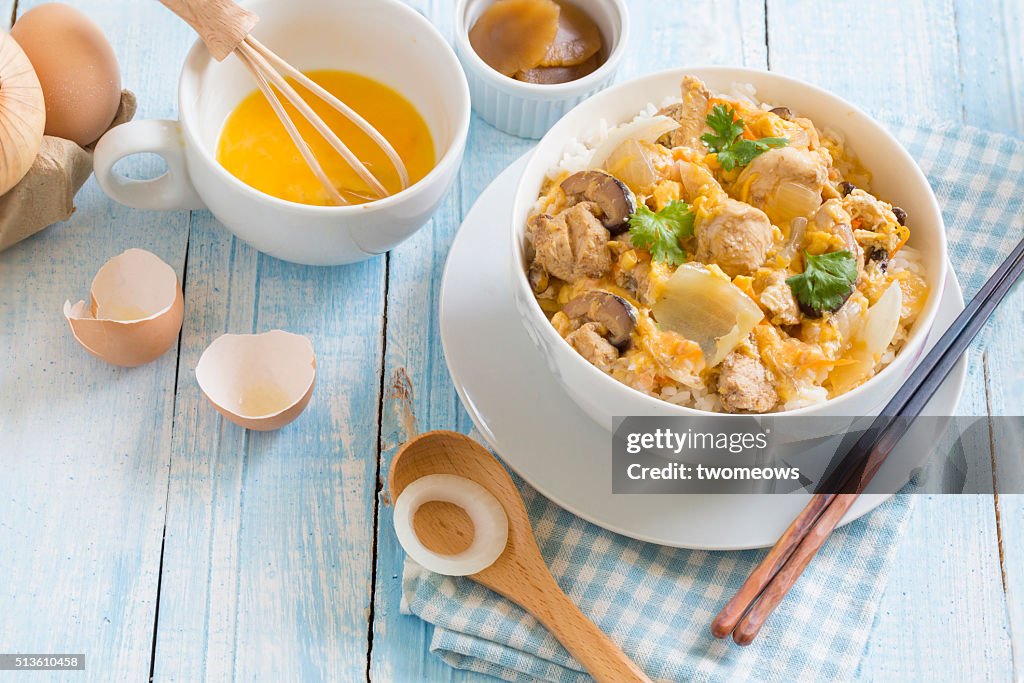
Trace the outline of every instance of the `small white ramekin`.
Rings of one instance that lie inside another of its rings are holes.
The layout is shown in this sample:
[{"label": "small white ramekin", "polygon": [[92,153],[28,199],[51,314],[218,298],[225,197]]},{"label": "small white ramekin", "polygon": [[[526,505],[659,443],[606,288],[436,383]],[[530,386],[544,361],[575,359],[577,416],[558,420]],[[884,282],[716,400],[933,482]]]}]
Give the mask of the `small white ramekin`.
[{"label": "small white ramekin", "polygon": [[495,0],[457,0],[454,41],[457,56],[462,64],[469,83],[473,109],[488,123],[502,131],[519,137],[539,139],[570,110],[585,99],[611,84],[616,74],[628,41],[630,22],[625,0],[573,0],[597,24],[606,43],[607,60],[596,70],[584,78],[564,84],[548,85],[526,83],[504,76],[487,65],[476,53],[469,42],[469,31],[480,15]]}]

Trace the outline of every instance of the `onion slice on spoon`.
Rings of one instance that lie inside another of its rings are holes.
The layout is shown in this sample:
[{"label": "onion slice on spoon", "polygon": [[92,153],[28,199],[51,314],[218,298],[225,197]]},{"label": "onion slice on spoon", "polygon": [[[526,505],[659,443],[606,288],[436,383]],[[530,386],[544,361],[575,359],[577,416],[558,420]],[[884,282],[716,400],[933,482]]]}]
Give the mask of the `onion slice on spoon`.
[{"label": "onion slice on spoon", "polygon": [[[467,576],[480,572],[493,564],[505,550],[508,538],[509,526],[506,514],[500,503],[487,489],[473,481],[456,475],[438,474],[421,477],[408,485],[395,501],[394,524],[397,538],[409,557],[426,569],[435,573],[450,576]],[[420,507],[429,502],[447,502],[461,507],[473,522],[474,532],[472,543],[463,552],[447,555],[430,550],[420,541],[412,521]]]}]

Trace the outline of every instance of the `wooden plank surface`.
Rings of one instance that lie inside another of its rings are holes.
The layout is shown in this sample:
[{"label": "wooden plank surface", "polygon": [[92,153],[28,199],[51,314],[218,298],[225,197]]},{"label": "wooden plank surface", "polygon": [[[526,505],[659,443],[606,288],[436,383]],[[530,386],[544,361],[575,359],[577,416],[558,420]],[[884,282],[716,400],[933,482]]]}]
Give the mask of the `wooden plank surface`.
[{"label": "wooden plank surface", "polygon": [[[389,257],[345,269],[309,269],[262,257],[230,236],[205,212],[161,214],[130,210],[110,202],[90,180],[73,219],[0,254],[0,583],[0,651],[77,651],[89,653],[87,680],[146,680],[169,681],[278,679],[408,681],[484,680],[450,669],[428,652],[429,627],[399,613],[401,560],[387,507],[375,495],[394,449],[414,429],[469,429],[442,358],[436,315],[441,268],[458,224],[488,182],[531,146],[474,120],[460,182],[429,225]],[[907,112],[1024,135],[1024,8],[1016,0],[796,3],[777,0],[702,1],[676,6],[630,3],[635,28],[622,78],[683,64],[727,63],[766,66],[828,87],[872,111]],[[1024,496],[1001,495],[997,514],[990,498],[942,497],[918,501],[860,673],[863,679],[1011,680],[1011,641],[1021,681],[1024,673]],[[184,278],[187,316],[180,349],[135,371],[110,368],[91,358],[70,338],[59,311],[64,299],[84,296],[94,272],[111,256],[135,245],[158,253]],[[289,429],[273,435],[247,434],[219,418],[198,393],[193,372],[202,350],[220,333],[262,331],[276,327],[309,334],[318,352],[318,385],[310,410]],[[140,118],[173,118],[177,72],[192,35],[155,2],[70,0],[101,24],[121,59],[124,83],[140,96]],[[1024,335],[1024,289],[999,314],[987,355],[973,358],[961,413],[1019,413],[1024,397],[1019,341]],[[410,0],[446,32],[451,28],[451,0]],[[151,175],[160,167],[150,158],[127,162],[134,175]],[[0,26],[12,15],[14,0],[0,0]],[[21,0],[20,12],[43,0]]]},{"label": "wooden plank surface", "polygon": [[[60,312],[64,300],[86,297],[94,274],[107,259],[132,246],[150,249],[182,274],[188,226],[188,214],[137,213],[106,200],[92,180],[78,197],[78,211],[68,223],[56,225],[0,254],[0,502],[0,650],[7,652],[84,652],[91,681],[147,680],[149,676],[170,446],[176,363],[175,350],[142,369],[117,369],[91,357],[72,339]],[[121,64],[124,84],[138,94],[142,116],[171,116],[178,58],[166,50],[185,32],[165,25],[160,42],[152,39],[165,11],[156,2],[111,3],[106,0],[71,0],[99,24],[113,43]],[[151,160],[141,160],[127,167],[132,174],[151,174],[156,168]],[[0,21],[6,22],[14,3],[0,4]],[[20,13],[39,3],[22,0]]]},{"label": "wooden plank surface", "polygon": [[[1024,4],[1010,0],[981,3],[957,0],[957,23],[963,72],[971,75],[963,80],[964,118],[967,123],[987,129],[1024,137],[1024,46],[1020,38],[1024,33]],[[986,373],[989,407],[993,415],[1021,415],[1024,404],[1024,366],[1022,362],[1021,340],[1024,336],[1024,288],[1018,286],[994,316],[994,327],[986,354]],[[1018,491],[998,495],[997,508],[1003,577],[1014,654],[1015,680],[1024,682],[1024,497],[1021,493],[1019,474],[1012,483],[999,476],[1002,468],[996,467],[997,489]],[[1024,434],[1019,434],[1015,440],[995,443],[997,463],[1019,463],[1020,447]],[[1016,228],[1024,236],[1024,216],[1020,216]]]},{"label": "wooden plank surface", "polygon": [[[441,275],[449,246],[462,217],[494,176],[533,145],[503,134],[474,116],[463,166],[456,187],[429,224],[390,255],[386,345],[381,434],[380,484],[384,484],[394,450],[417,429],[453,429],[465,431],[472,426],[453,388],[443,356],[436,316]],[[432,627],[415,617],[400,614],[402,563],[404,555],[393,532],[391,508],[384,499],[385,491],[382,487],[377,500],[377,548],[371,656],[369,674],[372,681],[457,681],[470,679],[474,676],[452,669],[428,652]],[[453,22],[453,5],[447,0],[418,0],[411,3],[450,38]]]},{"label": "wooden plank surface", "polygon": [[[994,509],[990,497],[942,496],[919,500],[901,546],[860,674],[867,680],[911,680],[921,676],[945,680],[1009,680],[1011,657],[1005,601],[1001,585],[993,579],[1000,571]],[[960,120],[962,113],[960,70],[954,8],[951,3],[920,0],[895,3],[884,1],[794,4],[779,0],[768,1],[770,61],[773,69],[820,84],[874,113],[912,113],[916,117],[938,121]],[[976,354],[970,361],[968,386],[959,409],[962,414],[986,414],[982,357]]]},{"label": "wooden plank surface", "polygon": [[[500,160],[499,171],[531,147],[529,143],[512,140],[474,117],[474,134],[458,187],[428,227],[392,254],[389,291],[382,439],[381,479],[385,478],[395,449],[411,436],[414,424],[408,417],[411,413],[420,429],[452,429],[466,432],[472,426],[454,391],[442,353],[436,316],[441,273],[448,247],[461,218],[495,174],[495,160]],[[460,680],[460,676],[427,651],[431,629],[416,617],[399,615],[403,553],[394,535],[390,506],[383,504],[385,492],[381,491],[378,504],[377,563],[371,679],[379,681],[429,681]]]},{"label": "wooden plank surface", "polygon": [[[232,237],[205,212],[195,213],[188,260],[186,310],[172,456],[155,672],[157,681],[258,680],[277,672],[283,677],[308,680],[344,680],[365,669],[371,568],[372,526],[384,282],[384,258],[349,267],[322,269],[299,266],[264,257]],[[317,385],[309,408],[294,424],[276,433],[247,432],[222,419],[200,394],[193,371],[204,348],[220,334],[261,332],[279,328],[310,336],[317,354]]]}]

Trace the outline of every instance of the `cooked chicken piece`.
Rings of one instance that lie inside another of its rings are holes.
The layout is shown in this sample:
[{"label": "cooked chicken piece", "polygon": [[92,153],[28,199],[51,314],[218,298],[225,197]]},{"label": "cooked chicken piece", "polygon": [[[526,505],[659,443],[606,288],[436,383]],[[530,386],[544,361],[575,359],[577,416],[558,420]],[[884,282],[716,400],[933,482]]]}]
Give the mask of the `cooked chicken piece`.
[{"label": "cooked chicken piece", "polygon": [[590,322],[584,324],[566,337],[566,341],[589,362],[603,371],[607,371],[611,365],[619,356],[619,351],[603,336],[604,328],[598,323]]},{"label": "cooked chicken piece", "polygon": [[570,244],[568,228],[564,219],[545,214],[536,214],[529,219],[527,227],[527,236],[535,252],[534,261],[531,268],[538,272],[544,272],[567,280],[573,277],[575,270],[575,261]]},{"label": "cooked chicken piece", "polygon": [[718,390],[723,410],[730,413],[744,412],[757,413],[765,413],[773,409],[778,402],[779,397],[767,370],[760,360],[744,354],[739,351],[733,351],[721,362],[718,383]]},{"label": "cooked chicken piece", "polygon": [[773,236],[771,223],[765,213],[747,204],[727,197],[714,209],[711,217],[697,222],[696,231],[698,243],[697,261],[716,264],[731,277],[750,274],[762,266],[772,245]]},{"label": "cooked chicken piece", "polygon": [[887,257],[896,247],[900,240],[898,232],[899,218],[894,207],[859,189],[852,189],[842,201],[842,207],[850,215],[851,221],[860,219],[860,228],[854,231],[855,240],[870,253],[874,252],[883,254]]},{"label": "cooked chicken piece", "polygon": [[608,246],[610,236],[608,231],[596,216],[598,212],[597,206],[590,202],[583,202],[563,212],[569,231],[570,240],[576,263],[577,278],[581,277],[602,278],[609,272],[611,265],[611,256]]},{"label": "cooked chicken piece", "polygon": [[862,229],[871,230],[876,230],[888,223],[897,224],[897,219],[891,206],[862,190],[854,188],[842,201],[842,208],[853,218],[860,218]]},{"label": "cooked chicken piece", "polygon": [[876,232],[869,230],[858,229],[853,231],[854,236],[857,242],[863,249],[868,260],[887,261],[891,252],[893,251],[899,242],[899,235],[895,233]]},{"label": "cooked chicken piece", "polygon": [[601,278],[611,269],[611,255],[608,248],[609,232],[595,215],[597,208],[592,202],[582,202],[563,211],[554,217],[546,214],[539,214],[531,217],[528,227],[530,240],[536,253],[535,260],[550,274],[570,283],[584,277]]},{"label": "cooked chicken piece", "polygon": [[755,158],[738,176],[732,191],[739,198],[763,210],[776,225],[785,226],[794,218],[807,215],[821,204],[821,192],[827,181],[829,160],[822,154],[788,146],[769,150]]},{"label": "cooked chicken piece", "polygon": [[699,138],[706,130],[706,118],[710,94],[703,82],[692,76],[686,75],[682,80],[682,102],[661,109],[657,114],[670,117],[681,124],[679,128],[667,134],[663,140],[670,147],[679,147],[683,146],[703,150],[702,143]]},{"label": "cooked chicken piece", "polygon": [[632,268],[628,270],[620,269],[616,276],[616,284],[631,293],[640,304],[651,307],[657,299],[660,287],[672,274],[663,262],[639,262]]},{"label": "cooked chicken piece", "polygon": [[839,199],[830,199],[820,206],[813,216],[812,225],[818,230],[837,236],[842,244],[842,248],[850,252],[855,256],[859,273],[863,271],[865,262],[863,250],[856,240],[851,224],[851,217],[844,209]]},{"label": "cooked chicken piece", "polygon": [[762,308],[767,311],[771,322],[776,325],[796,325],[801,323],[800,309],[791,289],[786,280],[787,272],[778,270],[766,271],[764,276],[759,275],[754,284],[755,290],[761,290],[758,300]]}]

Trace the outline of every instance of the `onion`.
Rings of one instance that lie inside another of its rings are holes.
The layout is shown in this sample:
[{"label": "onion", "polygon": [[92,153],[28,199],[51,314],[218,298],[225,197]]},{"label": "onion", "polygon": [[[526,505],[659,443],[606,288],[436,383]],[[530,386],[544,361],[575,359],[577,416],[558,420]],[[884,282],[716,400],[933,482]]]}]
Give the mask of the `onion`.
[{"label": "onion", "polygon": [[681,124],[669,117],[661,115],[648,118],[640,119],[609,130],[606,138],[596,149],[591,159],[589,169],[603,169],[611,154],[629,139],[654,143],[665,134],[679,128]]},{"label": "onion", "polygon": [[844,393],[857,386],[869,378],[879,360],[890,344],[898,329],[902,307],[902,291],[898,282],[893,282],[875,305],[870,307],[864,317],[862,325],[853,335],[852,346],[848,356],[852,363],[834,368],[829,376],[834,394]]},{"label": "onion", "polygon": [[[406,487],[395,502],[394,523],[396,534],[402,547],[411,558],[426,569],[435,573],[450,576],[466,576],[478,573],[493,564],[504,552],[508,539],[509,524],[505,511],[498,500],[483,486],[463,477],[444,474],[423,476]],[[429,502],[445,502],[460,506],[468,515],[474,524],[474,537],[471,545],[460,553],[445,555],[430,550],[419,539],[413,525],[413,520],[418,508]]]},{"label": "onion", "polygon": [[859,331],[864,324],[866,300],[861,294],[855,292],[832,317],[831,321],[840,336],[842,348],[847,349],[852,344],[855,333]]},{"label": "onion", "polygon": [[810,134],[804,127],[797,124],[798,125],[788,127],[780,136],[789,138],[789,147],[809,148],[811,141]]},{"label": "onion", "polygon": [[45,105],[39,80],[29,60],[17,42],[8,34],[0,32],[0,195],[4,194],[18,183],[29,171],[40,149],[45,125]]},{"label": "onion", "polygon": [[715,367],[743,340],[765,316],[756,303],[727,279],[694,264],[684,264],[678,268],[666,284],[663,293],[652,309],[661,328],[674,331],[699,345],[704,354],[707,367]]},{"label": "onion", "polygon": [[649,151],[637,139],[629,139],[621,145],[609,156],[604,165],[604,170],[619,179],[635,192],[639,193],[644,189],[654,184],[658,178]]},{"label": "onion", "polygon": [[808,222],[806,218],[800,217],[793,219],[790,223],[789,234],[784,245],[779,251],[779,256],[785,259],[787,264],[792,263],[803,248],[804,240],[806,233],[806,229]]},{"label": "onion", "polygon": [[821,205],[821,195],[804,185],[788,181],[784,181],[779,183],[762,208],[775,225],[783,226],[789,224],[794,219],[811,215]]}]

